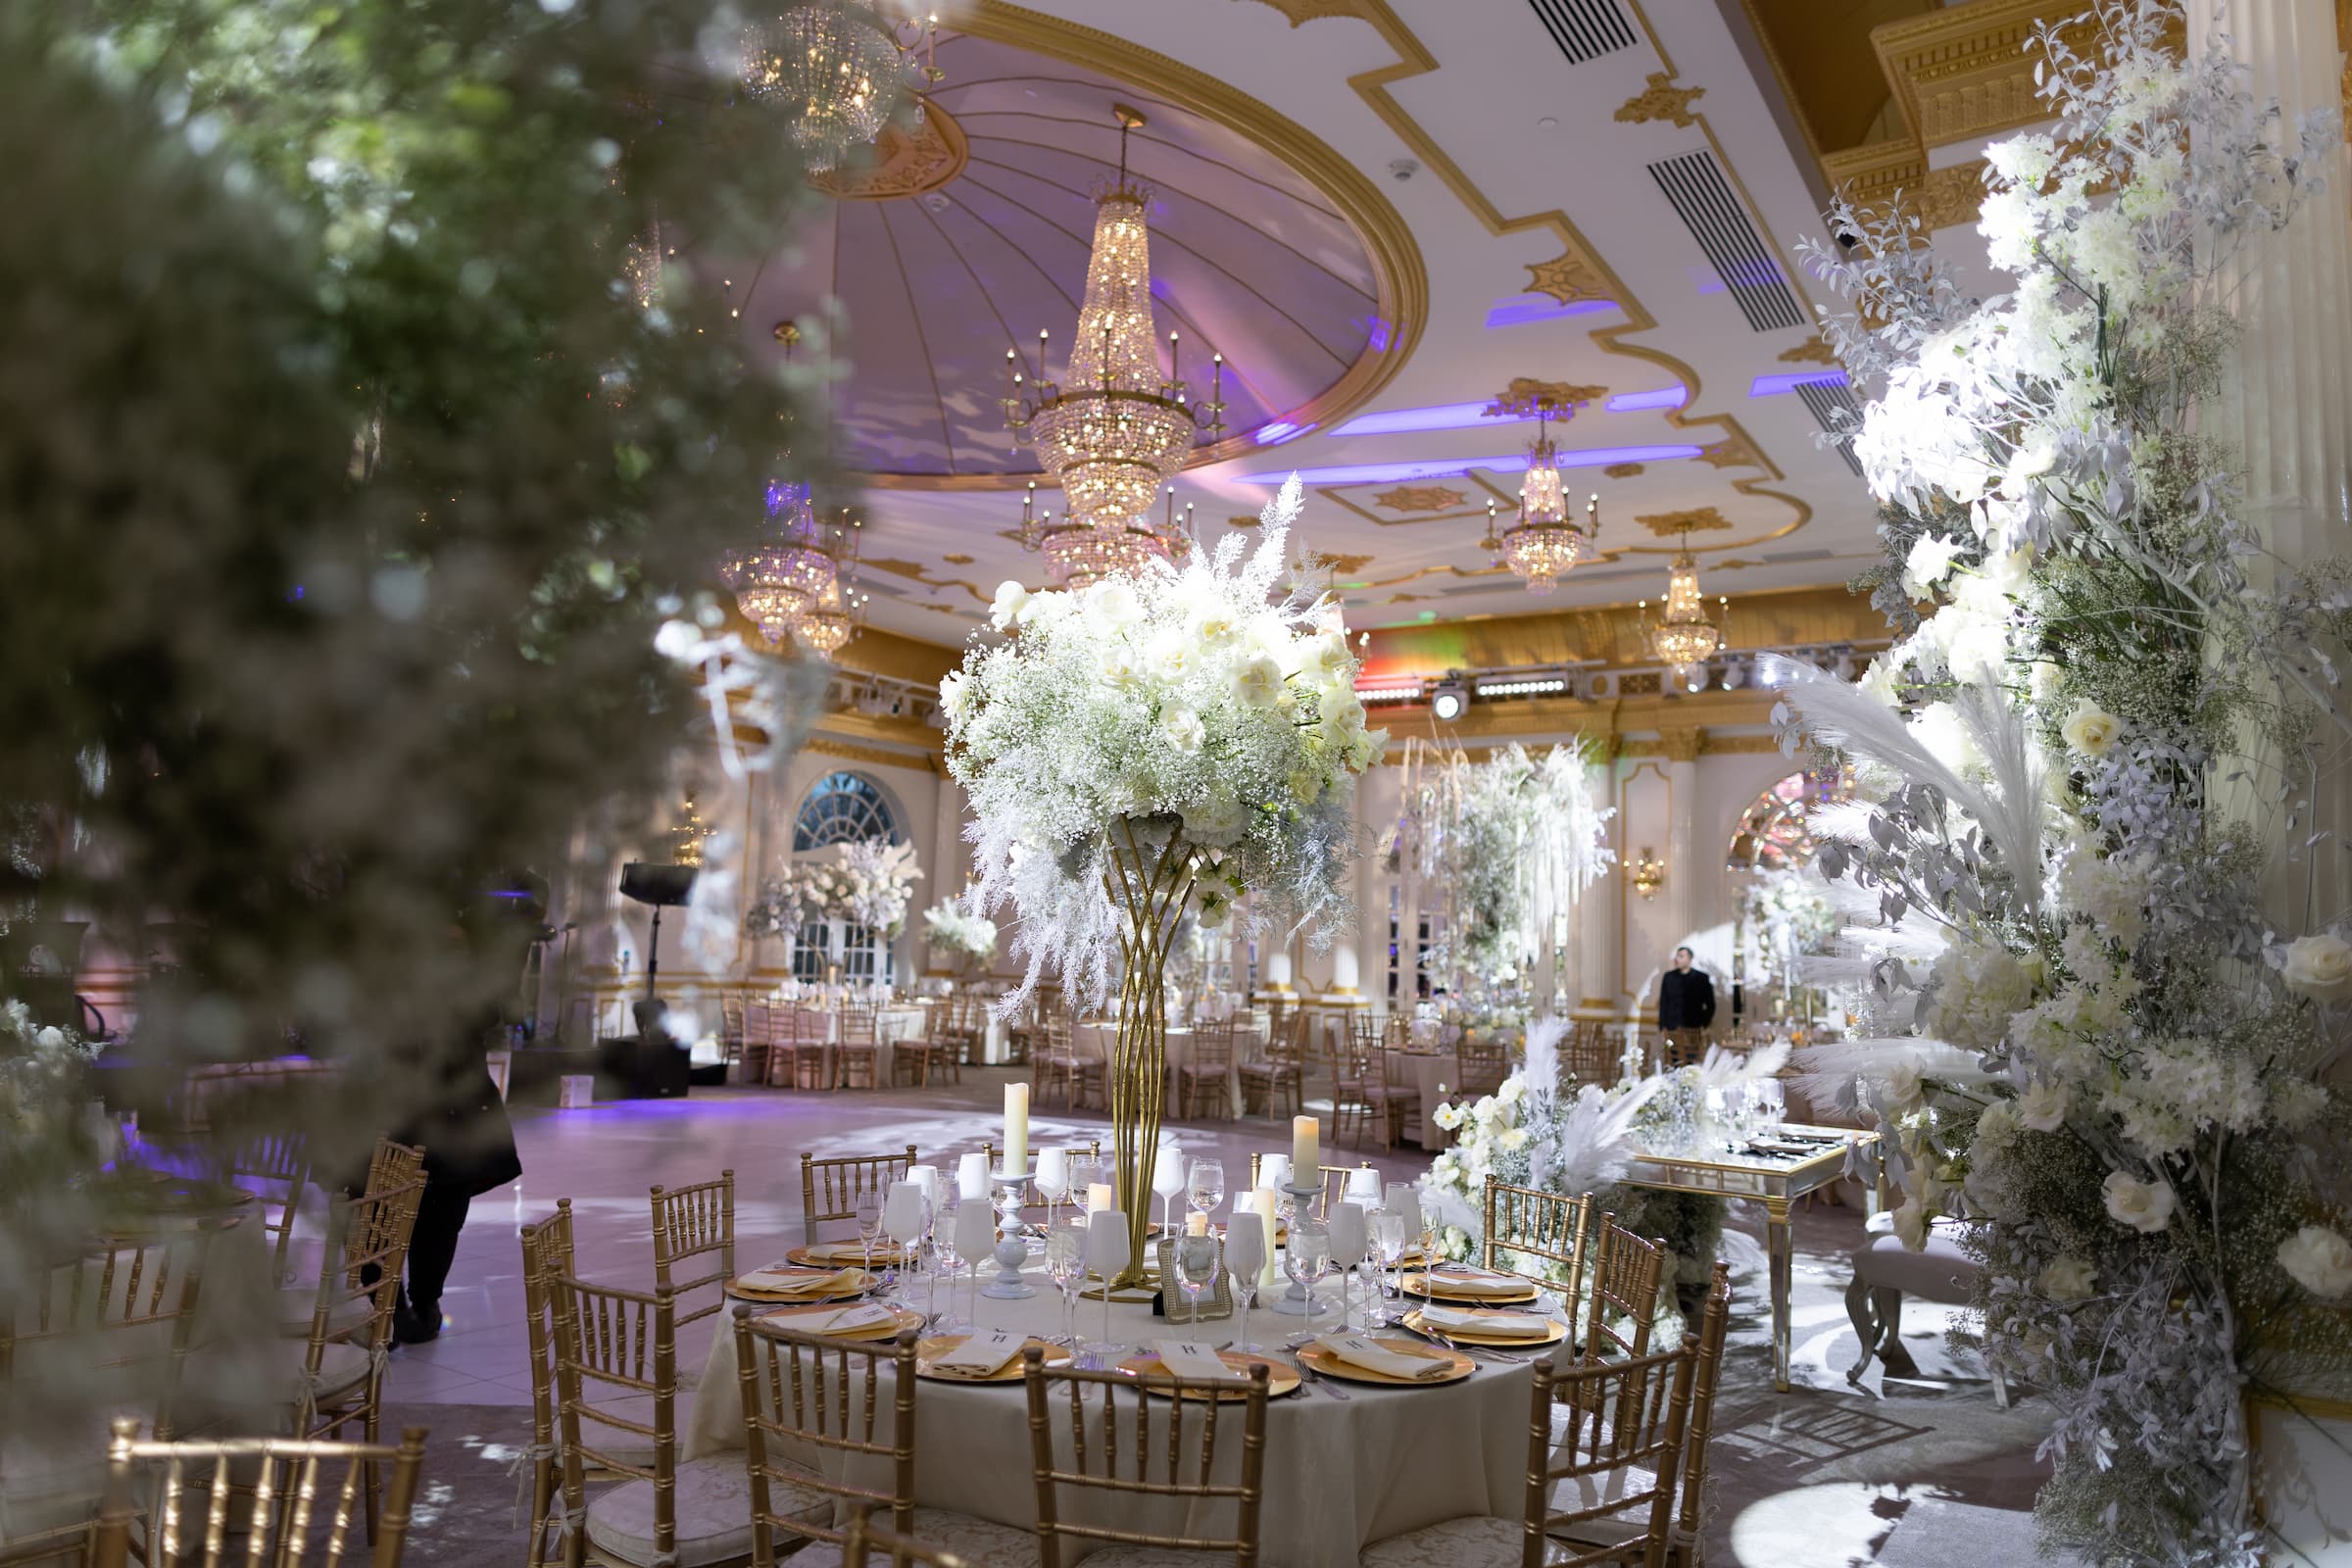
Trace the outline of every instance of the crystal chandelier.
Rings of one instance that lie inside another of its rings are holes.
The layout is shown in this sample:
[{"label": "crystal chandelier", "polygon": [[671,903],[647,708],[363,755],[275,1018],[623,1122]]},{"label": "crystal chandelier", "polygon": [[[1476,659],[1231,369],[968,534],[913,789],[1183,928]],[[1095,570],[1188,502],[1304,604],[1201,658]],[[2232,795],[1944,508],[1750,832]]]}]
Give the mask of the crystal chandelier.
[{"label": "crystal chandelier", "polygon": [[1706,612],[1698,584],[1695,560],[1689,548],[1687,528],[1683,529],[1681,547],[1671,563],[1668,588],[1660,620],[1652,626],[1646,619],[1646,600],[1641,606],[1648,644],[1654,656],[1675,669],[1703,662],[1721,649],[1725,640],[1720,626]]},{"label": "crystal chandelier", "polygon": [[793,115],[790,135],[813,172],[831,172],[857,147],[872,142],[898,104],[898,82],[918,44],[926,49],[925,78],[936,82],[939,76],[930,51],[935,45],[935,16],[893,24],[863,0],[826,0],[789,8],[773,18],[749,24],[741,37],[738,71],[753,95],[778,101]]},{"label": "crystal chandelier", "polygon": [[1032,481],[1027,492],[1019,536],[1025,548],[1039,551],[1046,560],[1049,575],[1056,587],[1078,591],[1107,576],[1140,574],[1154,562],[1173,564],[1189,554],[1193,543],[1189,529],[1190,508],[1182,525],[1173,516],[1173,492],[1171,486],[1164,522],[1157,526],[1143,518],[1093,524],[1039,514],[1036,502],[1036,485]]},{"label": "crystal chandelier", "polygon": [[800,612],[792,623],[792,633],[806,648],[829,660],[858,634],[868,597],[853,588],[845,591],[838,583],[831,587],[810,607]]},{"label": "crystal chandelier", "polygon": [[1589,497],[1585,518],[1581,522],[1569,520],[1557,449],[1546,433],[1549,417],[1572,418],[1575,406],[1561,403],[1547,391],[1518,402],[1499,404],[1488,412],[1539,419],[1539,433],[1529,452],[1516,521],[1498,533],[1494,507],[1491,503],[1487,536],[1481,542],[1496,563],[1524,578],[1529,594],[1548,595],[1558,580],[1582,563],[1597,559],[1597,494]]},{"label": "crystal chandelier", "polygon": [[748,548],[728,552],[720,560],[720,574],[746,615],[771,644],[780,645],[790,632],[794,616],[819,599],[837,581],[839,546],[816,520],[809,486],[771,481],[766,492],[765,516],[759,540]]},{"label": "crystal chandelier", "polygon": [[[1203,428],[1213,439],[1222,432],[1221,355],[1212,358],[1212,397],[1205,406],[1194,406],[1178,373],[1177,335],[1171,332],[1168,375],[1161,375],[1152,308],[1146,192],[1129,182],[1126,154],[1128,133],[1146,123],[1140,112],[1119,104],[1120,151],[1117,182],[1098,198],[1098,217],[1066,389],[1044,377],[1045,333],[1040,333],[1039,380],[1029,385],[1017,351],[1007,350],[1008,393],[1002,401],[1015,441],[1035,445],[1045,469],[1063,490],[1066,524],[1102,532],[1153,531],[1146,518],[1151,502],[1185,464]],[[1093,542],[1088,549],[1146,550]],[[1048,528],[1031,548],[1043,548]]]}]

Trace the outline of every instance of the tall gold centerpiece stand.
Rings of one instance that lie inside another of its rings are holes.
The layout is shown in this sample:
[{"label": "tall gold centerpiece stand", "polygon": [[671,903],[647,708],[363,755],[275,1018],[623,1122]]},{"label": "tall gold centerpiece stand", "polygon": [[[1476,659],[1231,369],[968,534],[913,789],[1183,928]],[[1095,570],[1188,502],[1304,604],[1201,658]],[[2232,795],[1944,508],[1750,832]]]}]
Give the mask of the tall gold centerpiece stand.
[{"label": "tall gold centerpiece stand", "polygon": [[1149,1220],[1166,1082],[1165,966],[1171,942],[1195,884],[1195,855],[1183,839],[1179,817],[1120,817],[1108,831],[1109,863],[1104,888],[1121,922],[1122,974],[1116,1041],[1107,1071],[1116,1193],[1130,1229],[1130,1263],[1110,1286],[1115,1291],[1150,1290],[1152,1274],[1147,1266]]}]

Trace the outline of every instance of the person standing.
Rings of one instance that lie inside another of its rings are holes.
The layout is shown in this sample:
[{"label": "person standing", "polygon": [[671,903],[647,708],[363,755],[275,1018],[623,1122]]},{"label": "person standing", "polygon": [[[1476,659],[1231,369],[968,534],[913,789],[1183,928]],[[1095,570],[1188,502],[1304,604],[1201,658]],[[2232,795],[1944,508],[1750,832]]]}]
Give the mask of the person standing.
[{"label": "person standing", "polygon": [[1657,1026],[1666,1038],[1666,1065],[1673,1066],[1698,1061],[1704,1051],[1705,1033],[1714,1016],[1715,1001],[1711,980],[1704,972],[1693,967],[1693,952],[1689,946],[1677,948],[1672,968],[1662,976],[1659,991]]},{"label": "person standing", "polygon": [[520,1177],[521,1166],[506,1107],[486,1063],[488,1031],[469,1031],[466,1043],[440,1059],[418,1064],[434,1080],[434,1089],[399,1135],[399,1141],[423,1146],[425,1179],[408,1253],[405,1289],[396,1307],[394,1333],[399,1344],[428,1343],[443,1331],[441,1298],[472,1200]]}]

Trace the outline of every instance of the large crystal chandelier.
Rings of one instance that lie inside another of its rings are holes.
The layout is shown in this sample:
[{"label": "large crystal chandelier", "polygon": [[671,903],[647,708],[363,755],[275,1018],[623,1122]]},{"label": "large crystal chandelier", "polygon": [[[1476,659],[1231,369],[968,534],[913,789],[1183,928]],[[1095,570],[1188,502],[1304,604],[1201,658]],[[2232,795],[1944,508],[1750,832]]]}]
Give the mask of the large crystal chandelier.
[{"label": "large crystal chandelier", "polygon": [[[907,63],[918,45],[927,45],[935,36],[936,17],[890,23],[865,0],[819,0],[748,24],[741,37],[738,70],[751,93],[782,103],[793,117],[789,133],[812,172],[823,172],[836,168],[853,148],[872,142],[896,107]],[[934,82],[940,74],[927,63],[922,74]]]},{"label": "large crystal chandelier", "polygon": [[1156,526],[1144,517],[1094,525],[1038,512],[1035,485],[1032,481],[1027,492],[1019,536],[1025,548],[1037,551],[1045,558],[1049,575],[1057,588],[1082,589],[1106,576],[1141,574],[1152,562],[1173,563],[1189,554],[1193,541],[1187,524],[1179,524],[1173,514],[1171,488],[1165,519]]},{"label": "large crystal chandelier", "polygon": [[771,481],[766,491],[765,514],[759,539],[748,548],[730,551],[720,558],[720,574],[746,616],[754,621],[769,642],[780,646],[790,632],[794,616],[816,602],[837,580],[839,547],[816,518],[809,486]]},{"label": "large crystal chandelier", "polygon": [[1488,535],[1482,542],[1497,563],[1524,578],[1528,593],[1547,596],[1560,578],[1581,564],[1597,558],[1597,494],[1589,497],[1584,520],[1572,521],[1569,517],[1556,447],[1547,435],[1549,417],[1572,418],[1575,406],[1561,403],[1547,390],[1517,402],[1498,404],[1488,412],[1525,417],[1533,415],[1539,421],[1539,434],[1530,448],[1516,520],[1497,534],[1491,506]]},{"label": "large crystal chandelier", "polygon": [[1721,649],[1725,639],[1720,625],[1708,615],[1699,588],[1694,556],[1690,552],[1687,528],[1683,529],[1681,547],[1671,563],[1668,588],[1661,618],[1654,626],[1646,620],[1646,600],[1641,606],[1649,646],[1655,657],[1670,666],[1680,668],[1703,662]]},{"label": "large crystal chandelier", "polygon": [[829,659],[858,635],[869,596],[857,590],[855,574],[861,537],[862,519],[846,508],[824,528],[825,546],[835,565],[832,580],[791,618],[791,633],[806,647]]},{"label": "large crystal chandelier", "polygon": [[[1201,429],[1213,438],[1222,432],[1221,355],[1212,358],[1212,397],[1206,405],[1193,405],[1178,371],[1176,334],[1171,333],[1168,373],[1161,374],[1152,304],[1146,192],[1128,180],[1127,135],[1146,122],[1139,111],[1116,104],[1121,140],[1117,182],[1098,197],[1098,219],[1065,388],[1044,377],[1045,334],[1041,332],[1037,381],[1028,384],[1017,351],[1007,350],[1008,390],[1003,404],[1015,440],[1035,445],[1044,467],[1063,491],[1066,520],[1058,525],[1025,522],[1024,540],[1055,560],[1048,541],[1061,539],[1060,528],[1091,531],[1060,544],[1063,555],[1138,563],[1155,553],[1149,542],[1124,537],[1157,532],[1147,516],[1151,503],[1187,461]],[[1165,558],[1172,542],[1162,538],[1157,554]]]}]

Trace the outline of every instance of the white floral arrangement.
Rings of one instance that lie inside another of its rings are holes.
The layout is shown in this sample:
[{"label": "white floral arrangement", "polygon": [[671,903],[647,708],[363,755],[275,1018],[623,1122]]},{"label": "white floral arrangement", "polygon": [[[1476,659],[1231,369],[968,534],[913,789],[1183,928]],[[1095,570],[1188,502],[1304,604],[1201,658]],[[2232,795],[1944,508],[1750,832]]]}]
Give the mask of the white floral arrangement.
[{"label": "white floral arrangement", "polygon": [[1156,564],[1135,578],[1110,577],[1080,591],[1035,592],[1008,581],[998,592],[991,618],[1003,641],[975,649],[942,683],[950,770],[969,795],[978,882],[968,901],[983,915],[1008,906],[1017,911],[1013,951],[1027,961],[1023,983],[1002,1005],[1014,1008],[1052,967],[1080,1004],[1101,1004],[1114,988],[1124,912],[1111,896],[1114,828],[1191,880],[1190,905],[1204,928],[1223,927],[1241,906],[1245,928],[1306,924],[1319,946],[1348,915],[1344,874],[1352,853],[1351,780],[1381,759],[1386,732],[1369,728],[1353,687],[1357,667],[1335,601],[1297,587],[1280,594],[1287,535],[1302,505],[1295,477],[1264,512],[1255,552],[1244,564],[1241,533],[1191,553],[1181,568]]},{"label": "white floral arrangement", "polygon": [[999,934],[996,924],[984,916],[966,909],[955,901],[946,901],[925,911],[927,941],[936,947],[982,963],[992,958],[996,951]]},{"label": "white floral arrangement", "polygon": [[835,919],[874,929],[893,939],[904,929],[912,887],[918,875],[913,846],[874,838],[830,846],[827,858],[784,862],[761,885],[759,895],[747,908],[744,925],[748,935],[791,940],[806,925]]},{"label": "white floral arrangement", "polygon": [[1896,1231],[1916,1249],[1938,1214],[1956,1216],[1983,1267],[1974,1308],[1985,1356],[2049,1398],[2053,1475],[2035,1501],[2044,1541],[2115,1562],[2250,1566],[2263,1558],[2243,1405],[2248,1386],[2352,1369],[2352,1328],[2330,1305],[2352,1293],[2352,1250],[2336,1197],[2346,1124],[2323,1078],[2352,1037],[2352,950],[2341,929],[2307,924],[2282,939],[2264,909],[2269,843],[2301,842],[2309,827],[2273,820],[2349,726],[2324,676],[2348,628],[2341,571],[2278,565],[2257,586],[2244,567],[2262,542],[2236,512],[2230,454],[2198,432],[2197,410],[2219,390],[2231,330],[2219,280],[2233,252],[2282,225],[2337,152],[2333,124],[2287,126],[2249,101],[2226,58],[2180,59],[2181,12],[2158,0],[2113,0],[2089,16],[2038,29],[2039,78],[2058,128],[1993,143],[1981,229],[2016,287],[1983,303],[1961,296],[1906,216],[1837,210],[1851,257],[1814,252],[1815,267],[1863,309],[1828,331],[1852,374],[1878,383],[1852,442],[1884,513],[1879,600],[1903,635],[1853,689],[1787,661],[1773,667],[1792,728],[1861,763],[1867,810],[1818,860],[1853,897],[1849,961],[1867,976],[1859,1038],[1802,1054],[1816,1098],[1865,1091],[1891,1131],[1905,1193]]},{"label": "white floral arrangement", "polygon": [[1825,951],[1838,939],[1840,921],[1818,877],[1807,870],[1782,870],[1761,874],[1740,892],[1740,910],[1752,962],[1751,977],[1788,983],[1795,977],[1800,958]]}]

